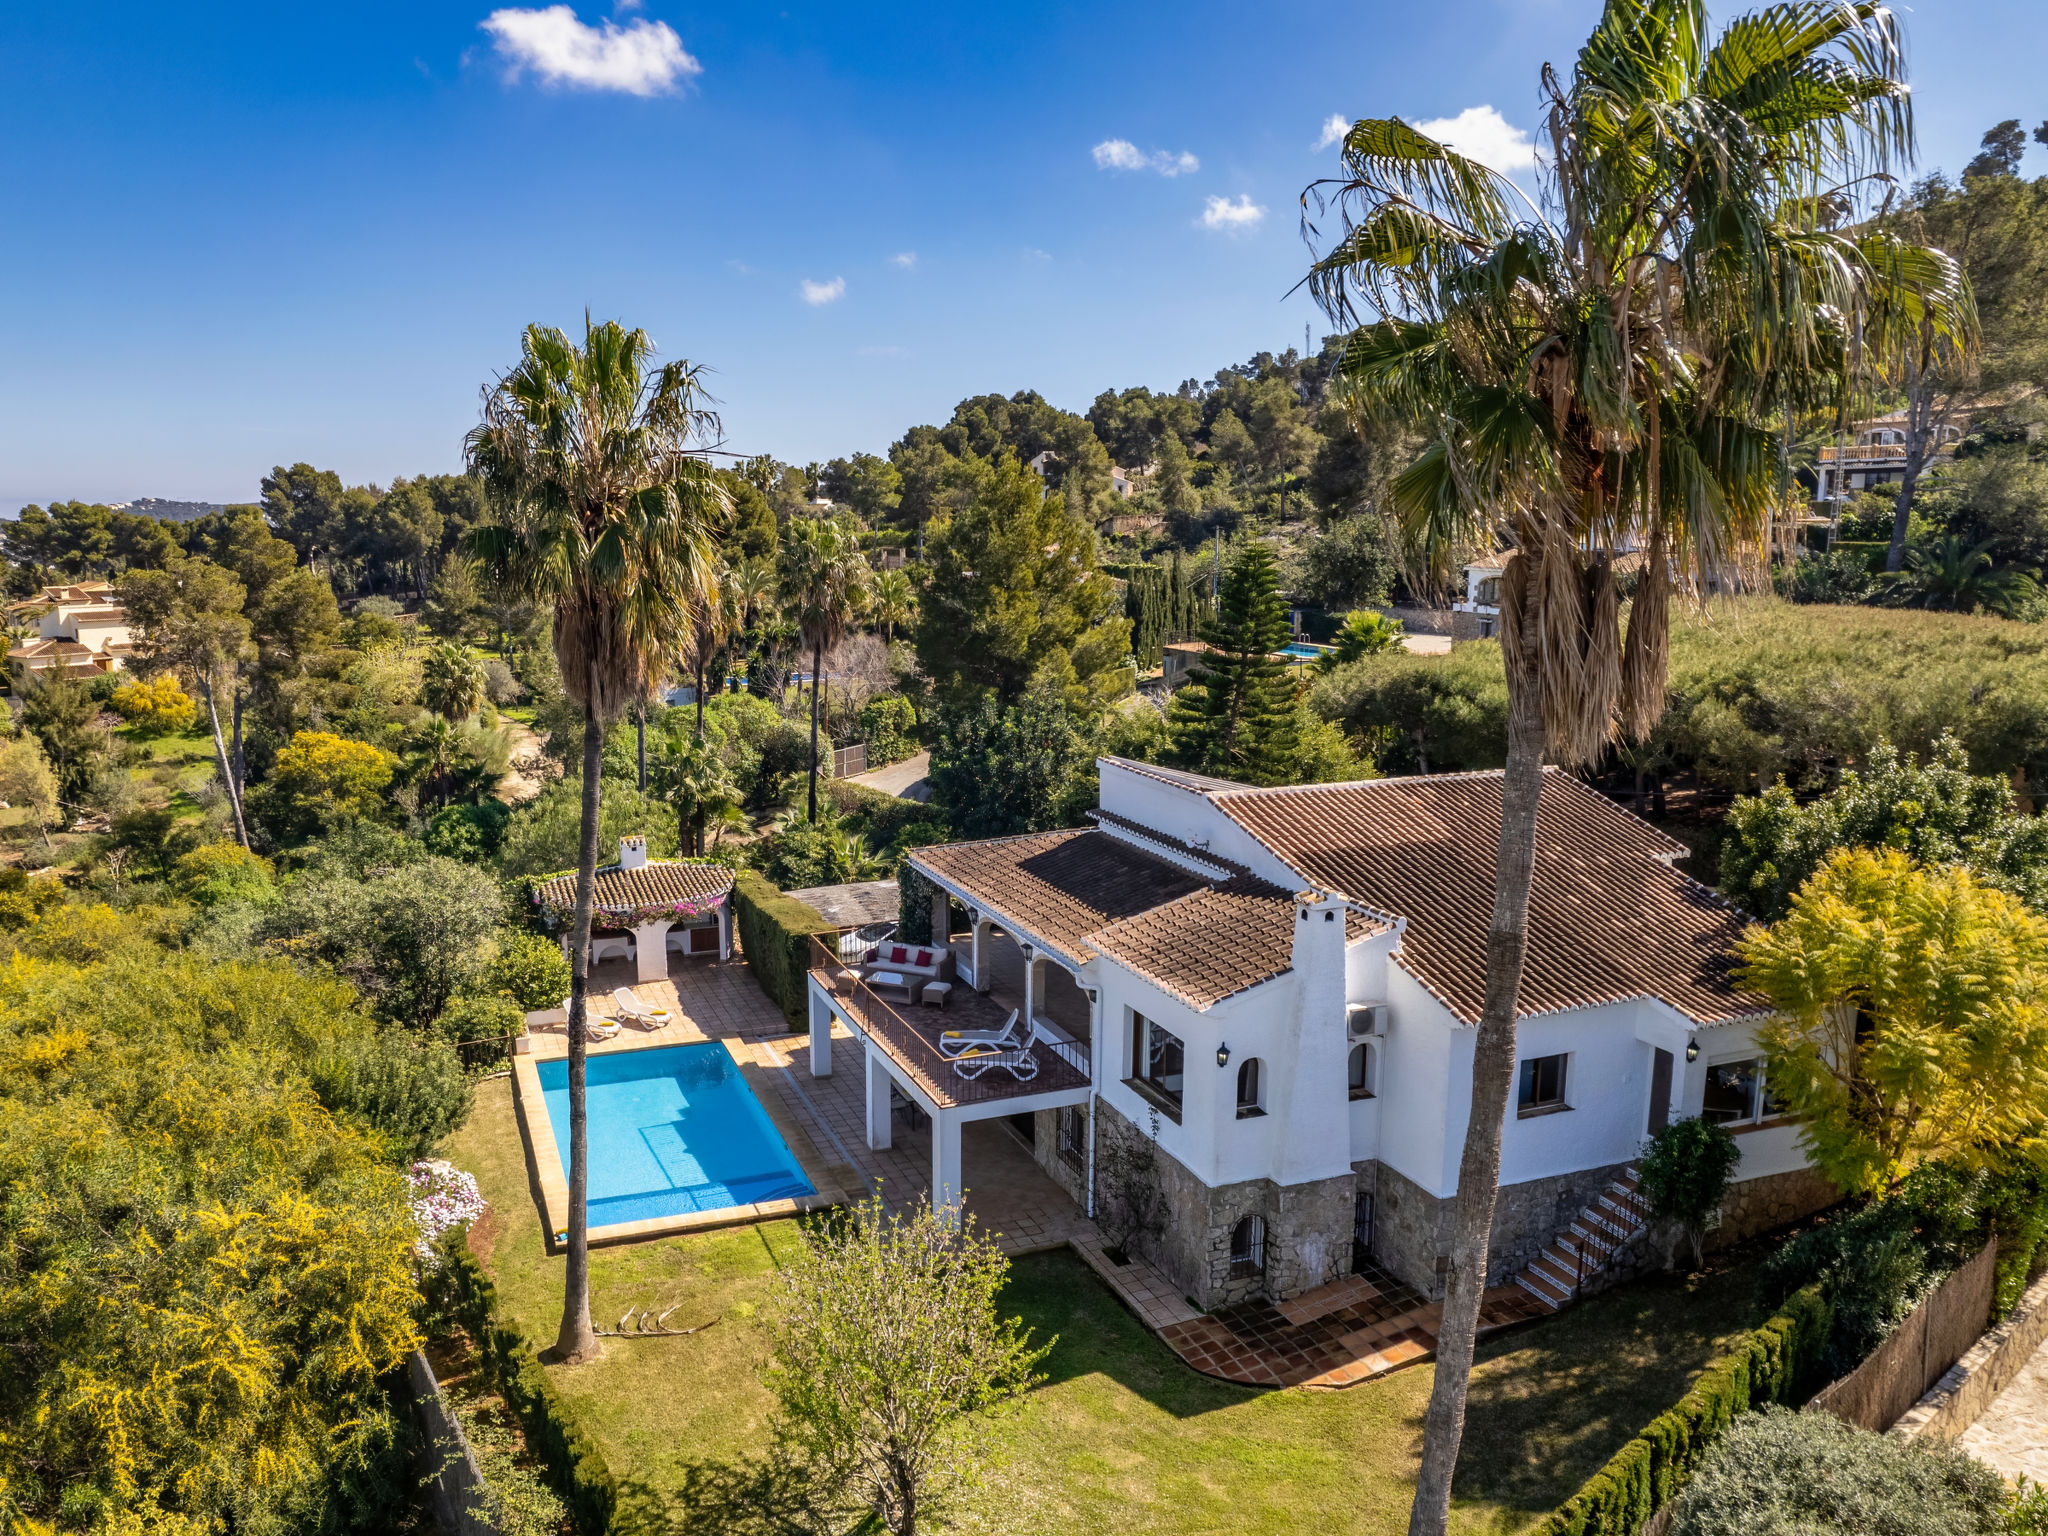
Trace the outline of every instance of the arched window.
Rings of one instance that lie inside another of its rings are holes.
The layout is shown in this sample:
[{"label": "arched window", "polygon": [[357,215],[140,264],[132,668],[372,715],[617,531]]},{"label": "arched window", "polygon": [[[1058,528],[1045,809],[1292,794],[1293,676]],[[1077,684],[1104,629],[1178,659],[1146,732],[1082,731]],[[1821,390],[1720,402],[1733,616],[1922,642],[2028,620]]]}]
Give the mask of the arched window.
[{"label": "arched window", "polygon": [[1241,1119],[1263,1115],[1263,1073],[1261,1060],[1255,1057],[1243,1061],[1237,1077],[1236,1102],[1236,1116]]},{"label": "arched window", "polygon": [[1231,1240],[1231,1275],[1235,1278],[1253,1277],[1262,1274],[1264,1262],[1265,1224],[1262,1217],[1254,1215],[1241,1219],[1233,1229]]},{"label": "arched window", "polygon": [[1376,1052],[1371,1044],[1362,1042],[1351,1046],[1348,1063],[1348,1080],[1349,1098],[1354,1100],[1373,1098],[1377,1092],[1376,1071]]}]

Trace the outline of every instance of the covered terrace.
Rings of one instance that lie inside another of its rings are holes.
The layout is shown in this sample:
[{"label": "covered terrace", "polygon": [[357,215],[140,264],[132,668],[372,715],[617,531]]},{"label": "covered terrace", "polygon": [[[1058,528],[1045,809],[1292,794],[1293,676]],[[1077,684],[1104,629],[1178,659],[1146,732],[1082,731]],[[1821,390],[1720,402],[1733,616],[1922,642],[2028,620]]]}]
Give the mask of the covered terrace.
[{"label": "covered terrace", "polygon": [[[619,861],[595,871],[590,958],[592,973],[604,960],[625,960],[639,983],[668,981],[671,955],[728,960],[732,949],[730,901],[733,873],[722,866],[649,859],[644,836],[621,837]],[[572,871],[540,884],[532,898],[559,931],[565,957],[569,956],[569,926],[575,910],[577,877]]]}]

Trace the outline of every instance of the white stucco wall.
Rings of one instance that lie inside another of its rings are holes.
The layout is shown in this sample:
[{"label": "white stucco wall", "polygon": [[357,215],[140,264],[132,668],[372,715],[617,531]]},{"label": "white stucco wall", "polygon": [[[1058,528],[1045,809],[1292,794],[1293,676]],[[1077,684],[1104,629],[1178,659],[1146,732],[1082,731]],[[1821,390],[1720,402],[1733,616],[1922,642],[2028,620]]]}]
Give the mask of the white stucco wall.
[{"label": "white stucco wall", "polygon": [[1172,838],[1200,845],[1206,840],[1208,851],[1236,863],[1291,892],[1300,888],[1302,881],[1281,860],[1201,794],[1104,761],[1100,765],[1100,807]]}]

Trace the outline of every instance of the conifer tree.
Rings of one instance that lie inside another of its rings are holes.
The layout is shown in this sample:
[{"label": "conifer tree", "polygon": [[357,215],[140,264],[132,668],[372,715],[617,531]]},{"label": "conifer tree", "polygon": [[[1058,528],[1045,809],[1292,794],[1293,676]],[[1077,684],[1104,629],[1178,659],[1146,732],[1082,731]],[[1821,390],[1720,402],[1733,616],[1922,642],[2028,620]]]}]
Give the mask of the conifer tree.
[{"label": "conifer tree", "polygon": [[1287,610],[1279,590],[1275,560],[1269,547],[1256,542],[1245,545],[1229,568],[1220,589],[1218,618],[1203,630],[1209,648],[1191,681],[1175,694],[1168,715],[1176,756],[1186,768],[1263,786],[1289,781],[1295,745],[1295,690],[1284,662],[1273,655],[1288,638]]}]

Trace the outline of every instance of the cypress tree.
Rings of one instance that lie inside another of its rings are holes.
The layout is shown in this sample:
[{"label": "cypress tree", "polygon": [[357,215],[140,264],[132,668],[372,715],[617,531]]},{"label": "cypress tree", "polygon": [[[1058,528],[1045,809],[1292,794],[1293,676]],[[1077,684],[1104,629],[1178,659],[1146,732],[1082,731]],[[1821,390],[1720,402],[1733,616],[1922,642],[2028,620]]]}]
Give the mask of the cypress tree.
[{"label": "cypress tree", "polygon": [[1210,648],[1189,682],[1174,694],[1168,714],[1176,758],[1189,769],[1254,784],[1270,785],[1289,781],[1295,750],[1295,691],[1286,663],[1273,655],[1287,640],[1289,628],[1272,552],[1264,543],[1253,542],[1244,546],[1220,583],[1217,618],[1204,627],[1203,636]]}]

